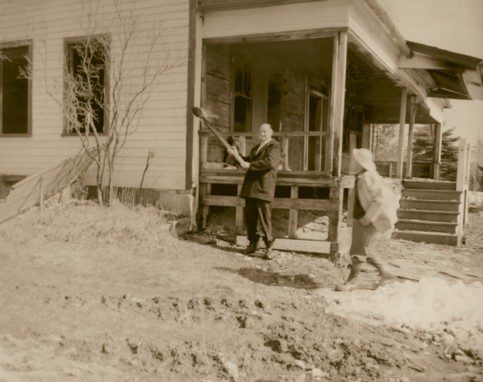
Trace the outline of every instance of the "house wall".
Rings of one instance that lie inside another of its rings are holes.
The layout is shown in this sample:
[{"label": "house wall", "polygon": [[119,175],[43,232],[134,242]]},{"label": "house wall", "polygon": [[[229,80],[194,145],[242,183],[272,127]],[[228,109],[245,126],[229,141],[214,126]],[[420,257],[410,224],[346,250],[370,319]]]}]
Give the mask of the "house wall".
[{"label": "house wall", "polygon": [[[89,6],[89,1],[68,0],[18,1],[0,0],[0,44],[26,39],[33,40],[32,125],[32,134],[28,137],[0,137],[0,174],[30,175],[52,166],[77,152],[81,146],[77,136],[62,136],[63,120],[61,108],[48,93],[58,100],[62,100],[62,87],[64,38],[87,35],[89,30],[93,33],[110,33],[112,41],[113,54],[119,53],[118,35],[121,31],[119,23],[115,19],[115,9],[111,0],[102,0],[96,9]],[[156,30],[160,31],[161,39],[154,47],[151,53],[154,60],[163,61],[166,57],[171,68],[160,75],[158,86],[152,90],[139,119],[136,131],[129,137],[125,147],[120,153],[115,180],[116,186],[139,187],[149,149],[155,152],[144,181],[144,187],[165,190],[176,193],[184,191],[186,182],[187,139],[187,102],[188,86],[187,81],[189,30],[189,0],[141,0],[135,3],[124,0],[119,0],[120,9],[139,17],[138,25],[135,29],[131,46],[125,55],[131,71],[127,79],[135,87],[139,85],[139,67],[149,51],[148,42]],[[91,168],[86,180],[93,184],[94,173]],[[91,25],[87,15],[91,10]]]},{"label": "house wall", "polygon": [[[305,73],[298,73],[287,68],[284,71],[282,84],[281,117],[282,127],[283,131],[304,131],[305,111]],[[289,141],[288,158],[288,164],[290,169],[299,171],[303,170],[304,142],[304,137],[291,137]]]}]

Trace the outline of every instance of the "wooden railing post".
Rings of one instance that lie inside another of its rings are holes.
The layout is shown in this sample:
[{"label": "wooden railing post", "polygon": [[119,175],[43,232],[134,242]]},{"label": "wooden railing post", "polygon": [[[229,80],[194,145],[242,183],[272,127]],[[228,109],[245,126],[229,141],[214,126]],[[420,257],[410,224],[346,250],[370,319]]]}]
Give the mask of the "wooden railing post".
[{"label": "wooden railing post", "polygon": [[440,176],[441,159],[442,141],[442,133],[441,124],[437,123],[434,127],[433,158],[432,178],[438,180]]},{"label": "wooden railing post", "polygon": [[206,167],[208,156],[208,135],[204,134],[201,135],[200,154],[200,166],[202,170]]},{"label": "wooden railing post", "polygon": [[399,129],[398,152],[397,165],[396,174],[399,179],[402,179],[403,177],[404,152],[403,151],[405,130],[406,119],[407,97],[407,88],[403,87],[401,90],[400,111],[399,125],[400,125]]},{"label": "wooden railing post", "polygon": [[457,171],[456,188],[457,191],[462,191],[464,190],[466,174],[467,174],[467,148],[466,139],[460,137],[460,141],[458,155]]}]

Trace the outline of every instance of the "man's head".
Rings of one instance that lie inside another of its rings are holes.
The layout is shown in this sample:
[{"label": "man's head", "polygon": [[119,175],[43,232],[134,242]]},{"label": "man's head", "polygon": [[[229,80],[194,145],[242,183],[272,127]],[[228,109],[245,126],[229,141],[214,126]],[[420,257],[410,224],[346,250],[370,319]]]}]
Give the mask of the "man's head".
[{"label": "man's head", "polygon": [[272,137],[273,133],[273,130],[270,124],[266,123],[264,123],[260,126],[259,131],[259,140],[261,143],[269,141]]}]

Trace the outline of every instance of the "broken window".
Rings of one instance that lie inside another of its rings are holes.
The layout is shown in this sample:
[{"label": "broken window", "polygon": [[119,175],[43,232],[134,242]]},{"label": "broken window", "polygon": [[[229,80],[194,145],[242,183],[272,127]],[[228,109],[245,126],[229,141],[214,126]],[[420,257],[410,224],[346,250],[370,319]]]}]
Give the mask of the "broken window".
[{"label": "broken window", "polygon": [[251,131],[251,121],[252,99],[251,76],[250,65],[242,60],[235,60],[234,77],[234,102],[233,109],[234,122],[233,124],[235,132],[247,132]]},{"label": "broken window", "polygon": [[23,44],[23,45],[0,47],[0,116],[0,135],[30,135],[31,110],[30,105],[30,94],[29,90],[31,80],[25,75],[28,70],[31,53],[31,44]]},{"label": "broken window", "polygon": [[84,38],[65,41],[66,66],[64,86],[65,118],[65,133],[85,132],[106,133],[106,125],[108,82],[107,58],[108,54],[109,42],[106,36],[92,36]]}]

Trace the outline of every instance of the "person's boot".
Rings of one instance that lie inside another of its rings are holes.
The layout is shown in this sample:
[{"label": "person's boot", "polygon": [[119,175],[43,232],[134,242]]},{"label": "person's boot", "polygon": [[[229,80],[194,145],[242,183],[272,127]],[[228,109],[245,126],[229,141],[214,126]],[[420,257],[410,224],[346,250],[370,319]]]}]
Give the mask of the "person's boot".
[{"label": "person's boot", "polygon": [[349,291],[355,289],[357,285],[357,281],[356,279],[360,272],[361,265],[363,262],[357,256],[353,256],[352,259],[351,270],[349,275],[345,283],[341,284],[337,284],[335,287],[335,291]]},{"label": "person's boot", "polygon": [[379,285],[380,285],[390,280],[395,279],[396,276],[395,276],[386,270],[380,261],[376,258],[372,257],[368,257],[366,262],[374,267],[375,267],[379,274],[381,278],[381,281]]},{"label": "person's boot", "polygon": [[250,254],[254,253],[257,249],[257,244],[259,244],[255,241],[251,241],[253,242],[250,242],[246,249],[244,250],[244,254]]},{"label": "person's boot", "polygon": [[269,260],[273,259],[274,255],[273,246],[274,240],[270,241],[265,242],[266,248],[265,254],[264,255],[264,259]]},{"label": "person's boot", "polygon": [[260,237],[256,237],[255,239],[250,241],[248,246],[247,247],[244,251],[244,254],[250,254],[254,253],[257,249],[259,238]]}]

